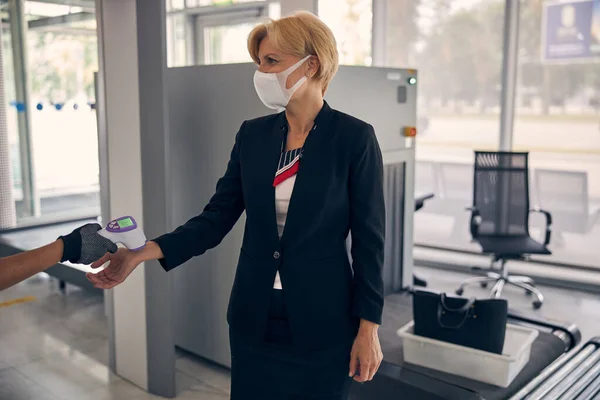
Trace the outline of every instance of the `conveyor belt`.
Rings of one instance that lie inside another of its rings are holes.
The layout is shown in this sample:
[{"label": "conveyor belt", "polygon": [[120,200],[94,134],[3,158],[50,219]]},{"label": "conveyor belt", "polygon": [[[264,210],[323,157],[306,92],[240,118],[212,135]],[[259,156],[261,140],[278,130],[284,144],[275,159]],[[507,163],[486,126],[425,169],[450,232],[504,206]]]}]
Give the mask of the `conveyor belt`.
[{"label": "conveyor belt", "polygon": [[[400,394],[407,399],[432,400],[442,399],[473,400],[506,400],[516,393],[568,350],[572,339],[578,340],[577,332],[571,332],[556,325],[556,330],[562,334],[556,334],[549,328],[553,323],[546,322],[540,326],[540,333],[533,345],[530,361],[508,388],[502,388],[433,370],[403,363],[402,341],[397,335],[397,330],[412,320],[412,297],[409,293],[391,295],[386,297],[383,322],[380,332],[380,338],[384,355],[384,361],[378,374],[372,382],[354,387],[351,400],[376,400],[398,399]],[[527,319],[526,324],[530,326],[536,326],[532,319]],[[510,323],[521,323],[517,317],[512,317]]]},{"label": "conveyor belt", "polygon": [[593,400],[600,399],[600,337],[596,337],[563,356],[546,369],[542,374],[517,393],[511,400]]}]

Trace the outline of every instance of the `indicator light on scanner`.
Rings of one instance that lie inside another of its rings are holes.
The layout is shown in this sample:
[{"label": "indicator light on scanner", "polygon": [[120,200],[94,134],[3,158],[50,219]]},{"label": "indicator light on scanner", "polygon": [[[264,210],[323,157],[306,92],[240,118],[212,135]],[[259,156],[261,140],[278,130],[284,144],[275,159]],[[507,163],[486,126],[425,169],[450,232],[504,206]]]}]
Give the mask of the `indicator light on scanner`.
[{"label": "indicator light on scanner", "polygon": [[404,136],[407,137],[415,137],[417,133],[416,127],[405,127],[404,130]]},{"label": "indicator light on scanner", "polygon": [[413,77],[410,77],[407,79],[407,83],[410,85],[415,85],[417,82],[417,78]]}]

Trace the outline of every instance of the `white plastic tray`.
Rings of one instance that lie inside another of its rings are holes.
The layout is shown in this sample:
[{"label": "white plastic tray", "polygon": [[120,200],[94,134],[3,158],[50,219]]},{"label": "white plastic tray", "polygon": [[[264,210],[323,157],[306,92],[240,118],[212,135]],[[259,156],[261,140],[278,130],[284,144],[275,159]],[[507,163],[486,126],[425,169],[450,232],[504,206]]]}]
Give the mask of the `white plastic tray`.
[{"label": "white plastic tray", "polygon": [[503,354],[500,355],[419,336],[412,334],[414,322],[411,322],[397,331],[403,342],[404,362],[437,370],[506,388],[529,361],[532,344],[538,335],[538,331],[534,329],[508,324],[506,332]]}]

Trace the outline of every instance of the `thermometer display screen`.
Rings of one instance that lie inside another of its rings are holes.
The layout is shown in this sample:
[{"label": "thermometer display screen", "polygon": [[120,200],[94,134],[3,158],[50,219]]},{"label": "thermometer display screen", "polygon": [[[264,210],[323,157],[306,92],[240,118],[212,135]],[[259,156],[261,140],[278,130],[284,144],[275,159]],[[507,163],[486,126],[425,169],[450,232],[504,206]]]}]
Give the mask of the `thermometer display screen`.
[{"label": "thermometer display screen", "polygon": [[131,218],[126,218],[117,221],[119,228],[121,228],[121,229],[133,226],[134,224]]}]

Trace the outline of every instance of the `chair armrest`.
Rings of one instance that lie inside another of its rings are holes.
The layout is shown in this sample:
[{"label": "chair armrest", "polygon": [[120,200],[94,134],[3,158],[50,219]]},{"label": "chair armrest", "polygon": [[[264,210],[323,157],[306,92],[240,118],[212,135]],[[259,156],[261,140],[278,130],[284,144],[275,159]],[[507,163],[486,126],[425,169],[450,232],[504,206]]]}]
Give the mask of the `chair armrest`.
[{"label": "chair armrest", "polygon": [[479,226],[481,223],[481,217],[479,212],[477,208],[475,207],[468,207],[464,210],[472,212],[471,213],[470,224],[470,232],[473,238],[477,237],[478,235]]},{"label": "chair armrest", "polygon": [[588,231],[593,229],[598,222],[600,222],[600,208],[598,209],[597,209],[589,216],[589,220],[587,229]]},{"label": "chair armrest", "polygon": [[419,211],[420,209],[424,207],[426,200],[433,198],[435,196],[432,192],[427,194],[418,196],[415,197],[415,211]]},{"label": "chair armrest", "polygon": [[545,235],[544,246],[547,246],[550,242],[552,230],[552,217],[550,213],[549,212],[537,207],[530,209],[530,212],[536,212],[540,213],[544,215],[546,219],[546,226]]}]

